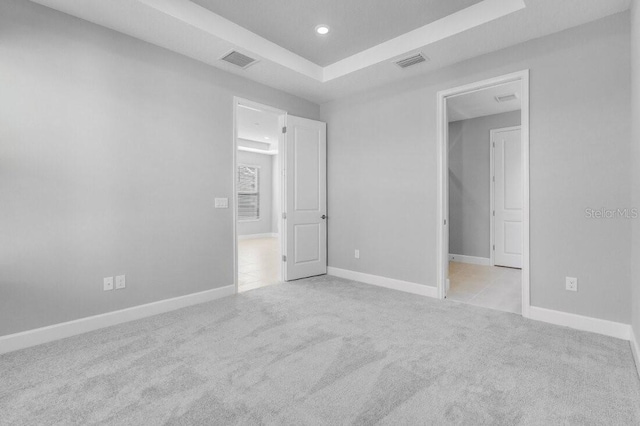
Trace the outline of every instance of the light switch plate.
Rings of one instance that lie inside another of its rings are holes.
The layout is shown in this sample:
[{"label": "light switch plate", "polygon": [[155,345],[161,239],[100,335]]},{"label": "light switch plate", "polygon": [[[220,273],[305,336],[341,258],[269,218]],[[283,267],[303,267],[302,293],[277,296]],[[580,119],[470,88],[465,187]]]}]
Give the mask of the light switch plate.
[{"label": "light switch plate", "polygon": [[114,282],[113,277],[105,277],[103,280],[103,291],[108,291],[113,290],[114,286]]},{"label": "light switch plate", "polygon": [[228,208],[228,198],[215,198],[215,208]]},{"label": "light switch plate", "polygon": [[121,276],[116,276],[116,283],[115,288],[118,289],[124,289],[126,286],[125,275],[119,275]]}]

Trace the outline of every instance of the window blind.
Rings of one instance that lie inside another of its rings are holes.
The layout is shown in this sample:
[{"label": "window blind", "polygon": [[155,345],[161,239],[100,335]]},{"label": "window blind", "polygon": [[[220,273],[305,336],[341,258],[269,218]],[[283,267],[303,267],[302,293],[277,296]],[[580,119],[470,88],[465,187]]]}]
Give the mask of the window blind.
[{"label": "window blind", "polygon": [[238,165],[238,184],[237,188],[238,192],[238,220],[242,221],[251,220],[257,220],[260,218],[259,203],[259,168],[255,166]]}]

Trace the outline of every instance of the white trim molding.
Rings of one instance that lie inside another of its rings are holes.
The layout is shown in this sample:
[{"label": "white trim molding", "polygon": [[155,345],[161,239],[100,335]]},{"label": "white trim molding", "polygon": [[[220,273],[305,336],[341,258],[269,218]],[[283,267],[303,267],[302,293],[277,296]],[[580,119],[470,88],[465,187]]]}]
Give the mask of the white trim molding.
[{"label": "white trim molding", "polygon": [[631,325],[606,320],[583,316],[534,306],[530,306],[528,319],[530,319],[567,327],[579,330],[591,332],[608,336],[629,341],[632,337]]},{"label": "white trim molding", "polygon": [[639,377],[640,377],[640,348],[638,345],[638,341],[636,337],[635,331],[631,326],[630,333],[630,344],[635,364]]},{"label": "white trim molding", "polygon": [[491,259],[489,258],[480,257],[463,255],[455,254],[449,254],[449,261],[453,261],[470,264],[481,265],[491,266]]},{"label": "white trim molding", "polygon": [[278,238],[280,234],[276,233],[262,233],[260,234],[256,234],[240,235],[238,236],[238,240],[248,240],[252,239],[271,238]]},{"label": "white trim molding", "polygon": [[380,276],[374,275],[348,270],[332,267],[328,267],[328,274],[337,277],[395,290],[401,291],[428,297],[437,298],[437,290],[435,287],[426,285],[409,282]]},{"label": "white trim molding", "polygon": [[[525,8],[525,0],[484,0],[418,28],[369,48],[326,66],[321,66],[266,39],[235,23],[197,4],[187,1],[163,0],[137,0],[148,9],[172,19],[177,28],[181,29],[187,26],[197,30],[202,35],[213,36],[217,43],[235,45],[241,50],[287,68],[319,82],[326,82],[352,73],[436,42],[488,23]],[[83,19],[92,20],[83,15]],[[72,14],[67,8],[67,13]],[[204,58],[194,58],[200,60]]]},{"label": "white trim molding", "polygon": [[236,290],[234,284],[218,288],[141,305],[57,324],[0,337],[0,354],[6,353],[69,337],[139,319],[226,297],[236,294]]}]

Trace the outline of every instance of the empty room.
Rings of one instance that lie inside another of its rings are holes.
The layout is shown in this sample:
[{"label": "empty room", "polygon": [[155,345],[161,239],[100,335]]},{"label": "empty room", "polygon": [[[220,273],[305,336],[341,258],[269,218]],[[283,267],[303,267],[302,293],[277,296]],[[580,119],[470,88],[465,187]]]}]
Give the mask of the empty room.
[{"label": "empty room", "polygon": [[0,14],[0,425],[639,425],[640,421],[640,0],[296,0],[2,0]]}]

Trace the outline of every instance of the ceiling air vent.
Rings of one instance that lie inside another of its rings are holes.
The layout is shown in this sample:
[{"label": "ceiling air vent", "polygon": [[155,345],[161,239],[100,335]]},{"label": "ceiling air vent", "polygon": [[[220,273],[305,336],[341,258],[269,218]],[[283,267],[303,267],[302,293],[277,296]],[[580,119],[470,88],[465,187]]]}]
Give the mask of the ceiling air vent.
[{"label": "ceiling air vent", "polygon": [[418,54],[393,62],[401,68],[407,68],[411,66],[416,65],[420,63],[427,62],[428,58],[421,53],[418,53]]},{"label": "ceiling air vent", "polygon": [[516,100],[518,98],[516,94],[514,93],[512,94],[508,94],[504,95],[496,96],[495,97],[496,102],[500,103],[505,102]]},{"label": "ceiling air vent", "polygon": [[257,62],[257,60],[234,50],[226,54],[223,57],[219,58],[224,61],[244,69]]}]

